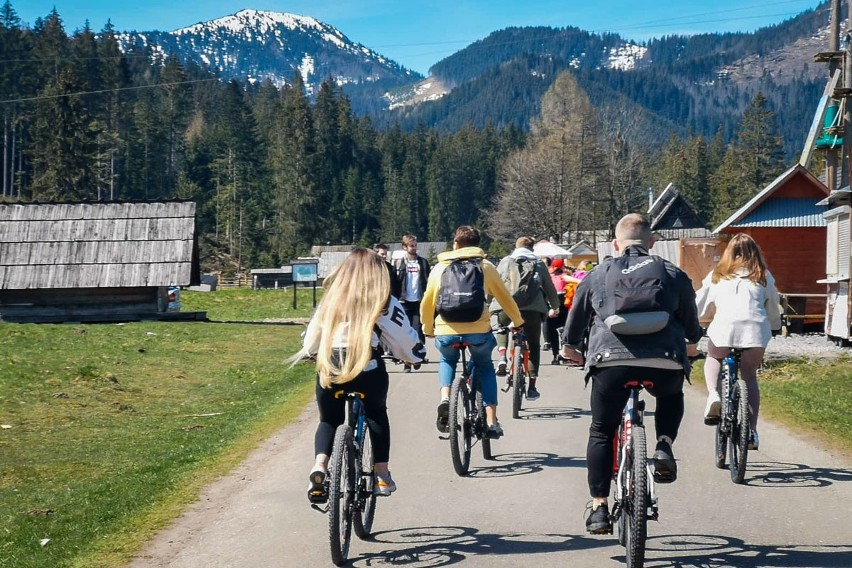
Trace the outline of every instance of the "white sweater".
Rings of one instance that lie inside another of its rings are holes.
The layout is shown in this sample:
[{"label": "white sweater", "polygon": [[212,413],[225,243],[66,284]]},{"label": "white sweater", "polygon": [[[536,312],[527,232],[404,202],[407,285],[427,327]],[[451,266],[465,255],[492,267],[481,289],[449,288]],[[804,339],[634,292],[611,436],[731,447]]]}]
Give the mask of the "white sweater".
[{"label": "white sweater", "polygon": [[707,330],[707,335],[714,345],[721,347],[747,348],[752,347],[766,347],[771,339],[771,330],[781,328],[780,302],[773,275],[766,271],[766,287],[751,281],[746,273],[739,273],[729,279],[722,279],[716,283],[712,283],[712,271],[703,279],[701,287],[696,294],[696,301],[699,318],[705,316],[711,305],[715,305],[716,310],[712,321]]}]

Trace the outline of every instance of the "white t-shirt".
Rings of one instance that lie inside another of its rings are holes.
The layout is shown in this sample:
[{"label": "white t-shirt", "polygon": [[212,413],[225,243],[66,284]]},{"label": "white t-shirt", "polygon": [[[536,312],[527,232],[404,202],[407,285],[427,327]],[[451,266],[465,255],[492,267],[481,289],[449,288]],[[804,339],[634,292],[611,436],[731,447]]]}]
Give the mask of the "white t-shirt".
[{"label": "white t-shirt", "polygon": [[420,265],[417,258],[410,260],[407,258],[404,259],[406,272],[405,273],[405,280],[403,286],[401,300],[411,302],[422,301],[422,292],[420,282]]}]

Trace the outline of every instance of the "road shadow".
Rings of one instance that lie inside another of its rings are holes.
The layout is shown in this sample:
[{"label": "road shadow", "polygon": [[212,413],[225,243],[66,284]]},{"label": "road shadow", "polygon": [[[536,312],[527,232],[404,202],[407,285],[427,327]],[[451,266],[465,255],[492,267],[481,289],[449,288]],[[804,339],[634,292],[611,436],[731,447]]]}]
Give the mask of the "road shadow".
[{"label": "road shadow", "polygon": [[472,469],[467,477],[482,478],[509,477],[536,473],[546,468],[585,468],[586,462],[584,458],[561,456],[550,453],[534,453],[518,453],[496,454],[487,463],[495,465]]},{"label": "road shadow", "polygon": [[852,470],[847,469],[825,468],[813,467],[803,464],[768,461],[753,461],[754,454],[750,452],[748,456],[747,470],[745,484],[753,487],[772,488],[781,488],[800,487],[804,488],[819,487],[826,487],[839,482],[852,482]]},{"label": "road shadow", "polygon": [[372,538],[373,542],[386,543],[398,547],[371,554],[363,554],[351,560],[351,564],[356,567],[401,566],[412,568],[448,566],[461,563],[469,557],[476,556],[512,555],[518,557],[517,566],[528,565],[532,562],[530,555],[589,549],[610,546],[613,542],[566,534],[498,534],[484,533],[472,527],[449,526],[445,527],[415,527],[375,533]]},{"label": "road shadow", "polygon": [[556,407],[548,408],[535,407],[531,408],[521,408],[518,420],[571,420],[586,416],[590,416],[590,411],[574,407],[563,407],[565,408]]},{"label": "road shadow", "polygon": [[687,534],[653,537],[648,539],[646,547],[648,557],[645,563],[646,568],[784,568],[847,568],[852,565],[852,545],[827,545],[821,546],[801,544],[753,545],[736,538],[714,535],[697,535]]}]

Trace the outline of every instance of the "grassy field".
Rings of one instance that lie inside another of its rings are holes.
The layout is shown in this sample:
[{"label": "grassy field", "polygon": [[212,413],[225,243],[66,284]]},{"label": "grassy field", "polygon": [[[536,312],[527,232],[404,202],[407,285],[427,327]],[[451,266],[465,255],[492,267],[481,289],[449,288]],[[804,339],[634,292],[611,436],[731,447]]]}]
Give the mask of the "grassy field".
[{"label": "grassy field", "polygon": [[[312,370],[305,365],[288,370],[283,360],[297,349],[302,326],[196,322],[87,325],[0,324],[0,532],[0,567],[117,566],[196,497],[199,489],[240,462],[251,449],[302,410],[313,394]],[[183,310],[206,310],[210,319],[221,320],[307,317],[311,311],[310,298],[293,311],[291,294],[281,291],[226,290],[213,294],[183,293]]]},{"label": "grassy field", "polygon": [[[848,457],[852,457],[852,358],[848,357],[830,361],[792,360],[770,363],[758,376],[761,394],[761,416],[785,425],[795,432],[812,437],[825,447],[838,451]],[[694,386],[706,393],[703,375],[703,361],[693,367],[692,380]]]}]

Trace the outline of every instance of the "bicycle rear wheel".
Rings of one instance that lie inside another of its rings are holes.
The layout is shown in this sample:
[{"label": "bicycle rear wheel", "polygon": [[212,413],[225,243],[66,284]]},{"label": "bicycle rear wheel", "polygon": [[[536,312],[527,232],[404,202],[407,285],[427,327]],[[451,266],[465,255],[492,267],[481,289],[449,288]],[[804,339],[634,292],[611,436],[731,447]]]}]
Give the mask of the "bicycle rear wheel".
[{"label": "bicycle rear wheel", "polygon": [[329,534],[331,557],[334,564],[339,566],[346,563],[349,551],[352,525],[352,509],[356,475],[355,466],[353,436],[352,429],[348,424],[340,425],[336,430],[329,470],[330,479],[329,492]]},{"label": "bicycle rear wheel", "polygon": [[481,392],[477,391],[475,396],[476,408],[476,417],[477,422],[476,427],[476,431],[482,434],[480,440],[484,459],[488,460],[492,460],[491,439],[487,437],[487,423],[484,403]]},{"label": "bicycle rear wheel", "polygon": [[732,481],[737,484],[743,483],[747,467],[748,445],[750,434],[750,425],[748,405],[748,388],[744,380],[737,380],[734,384],[730,439],[729,444],[730,462],[729,466]]},{"label": "bicycle rear wheel", "polygon": [[625,505],[628,518],[624,521],[627,529],[626,542],[627,568],[640,568],[644,567],[645,548],[647,533],[648,489],[647,468],[647,445],[644,426],[633,424],[631,436],[631,477],[629,485],[629,495]]},{"label": "bicycle rear wheel", "polygon": [[449,411],[450,445],[453,466],[458,476],[465,476],[469,471],[472,440],[473,421],[468,412],[470,395],[464,377],[457,377],[453,382],[451,387]]},{"label": "bicycle rear wheel", "polygon": [[356,488],[358,497],[356,501],[357,505],[353,519],[353,527],[357,536],[362,540],[369,538],[375,514],[377,499],[373,493],[375,481],[374,460],[371,437],[369,429],[365,427],[361,447],[360,474],[357,479]]},{"label": "bicycle rear wheel", "polygon": [[512,363],[513,375],[512,379],[513,383],[513,396],[512,415],[513,419],[519,419],[519,412],[522,407],[522,401],[524,394],[525,386],[524,354],[520,345],[516,345],[514,349],[513,359]]},{"label": "bicycle rear wheel", "polygon": [[720,418],[715,430],[715,450],[714,461],[717,468],[722,469],[726,469],[726,457],[728,449],[728,444],[730,421],[730,417],[728,414],[728,400],[729,378],[727,370],[727,365],[723,364],[720,376],[720,384],[722,405]]}]

